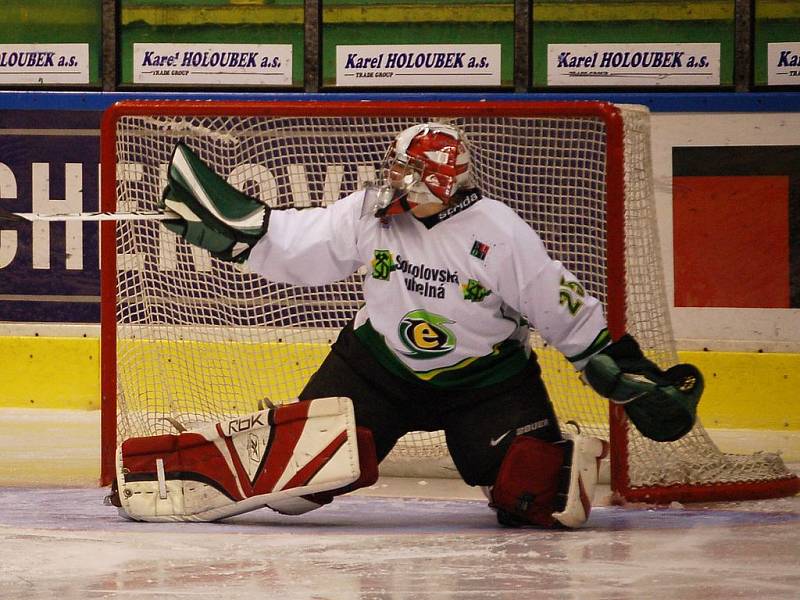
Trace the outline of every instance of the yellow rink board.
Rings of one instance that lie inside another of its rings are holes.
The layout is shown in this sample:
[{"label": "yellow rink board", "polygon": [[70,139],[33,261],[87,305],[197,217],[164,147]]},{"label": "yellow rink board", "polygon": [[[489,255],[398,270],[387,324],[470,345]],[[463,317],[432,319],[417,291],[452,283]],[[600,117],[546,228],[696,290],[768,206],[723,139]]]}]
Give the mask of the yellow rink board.
[{"label": "yellow rink board", "polygon": [[[699,414],[706,427],[728,429],[758,429],[800,431],[800,354],[779,353],[701,352],[679,352],[681,361],[696,364],[706,376],[706,390],[699,408]],[[32,407],[91,410],[99,409],[100,387],[99,340],[94,338],[38,337],[0,337],[0,407]],[[298,393],[300,383],[296,383],[294,390],[271,388],[270,370],[287,366],[311,370],[324,358],[328,347],[324,344],[260,344],[237,355],[236,363],[230,363],[230,372],[258,372],[267,395],[278,398],[288,393]],[[206,343],[203,350],[210,366],[217,357],[230,355],[230,348]],[[144,361],[142,370],[155,368]]]},{"label": "yellow rink board", "polygon": [[210,398],[218,406],[225,406],[231,414],[257,411],[257,401],[266,397],[272,402],[279,403],[297,397],[308,379],[329,353],[328,343],[254,343],[234,342],[129,340],[120,344],[119,348],[128,366],[126,373],[119,372],[120,382],[125,384],[124,389],[136,389],[140,397],[127,396],[128,410],[147,410],[147,399],[169,399],[169,404],[175,412],[192,412],[197,398]]},{"label": "yellow rink board", "polygon": [[0,407],[21,407],[62,408],[91,410],[100,409],[100,343],[96,338],[37,337],[10,337],[0,337]]}]

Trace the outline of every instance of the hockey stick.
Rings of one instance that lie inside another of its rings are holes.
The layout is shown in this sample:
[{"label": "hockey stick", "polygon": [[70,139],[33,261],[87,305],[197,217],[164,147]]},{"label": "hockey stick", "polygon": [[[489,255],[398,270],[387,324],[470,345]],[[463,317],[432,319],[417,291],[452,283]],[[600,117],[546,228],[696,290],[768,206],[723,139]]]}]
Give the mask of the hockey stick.
[{"label": "hockey stick", "polygon": [[0,221],[51,222],[80,221],[84,222],[150,220],[176,220],[181,218],[178,214],[171,211],[142,211],[120,212],[99,212],[61,213],[48,214],[38,213],[16,213],[0,208]]}]

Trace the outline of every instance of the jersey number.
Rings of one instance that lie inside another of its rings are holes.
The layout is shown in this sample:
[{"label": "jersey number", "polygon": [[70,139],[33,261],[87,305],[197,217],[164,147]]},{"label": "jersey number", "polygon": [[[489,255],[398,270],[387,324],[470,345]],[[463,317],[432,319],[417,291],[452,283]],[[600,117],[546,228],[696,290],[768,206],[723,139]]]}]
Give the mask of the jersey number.
[{"label": "jersey number", "polygon": [[559,304],[565,305],[572,316],[576,315],[583,305],[582,299],[585,295],[585,290],[577,281],[566,281],[563,276],[561,279],[559,293]]}]

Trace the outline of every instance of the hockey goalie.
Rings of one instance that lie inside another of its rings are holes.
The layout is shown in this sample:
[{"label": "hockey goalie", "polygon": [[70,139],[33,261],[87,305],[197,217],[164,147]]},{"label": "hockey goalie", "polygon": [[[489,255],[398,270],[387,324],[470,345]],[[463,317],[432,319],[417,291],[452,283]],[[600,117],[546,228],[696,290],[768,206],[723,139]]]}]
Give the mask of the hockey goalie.
[{"label": "hockey goalie", "polygon": [[365,266],[364,305],[341,332],[320,368],[311,376],[296,403],[175,435],[125,440],[118,453],[117,497],[124,514],[140,520],[212,520],[264,506],[292,514],[312,510],[342,493],[373,483],[378,465],[406,432],[444,430],[451,457],[466,484],[483,487],[501,525],[578,528],[589,518],[600,458],[606,455],[607,443],[574,430],[564,433],[553,410],[529,336],[532,328],[568,359],[585,382],[606,398],[624,405],[628,418],[643,434],[660,443],[679,439],[693,427],[704,379],[692,365],[676,365],[665,371],[646,358],[632,335],[611,339],[601,305],[563,264],[549,256],[538,234],[505,204],[481,194],[463,132],[446,123],[422,123],[399,132],[388,150],[376,182],[323,208],[275,210],[233,188],[184,142],[175,146],[161,205],[179,217],[163,222],[168,229],[222,261],[235,262],[272,281],[309,287],[343,279]]}]

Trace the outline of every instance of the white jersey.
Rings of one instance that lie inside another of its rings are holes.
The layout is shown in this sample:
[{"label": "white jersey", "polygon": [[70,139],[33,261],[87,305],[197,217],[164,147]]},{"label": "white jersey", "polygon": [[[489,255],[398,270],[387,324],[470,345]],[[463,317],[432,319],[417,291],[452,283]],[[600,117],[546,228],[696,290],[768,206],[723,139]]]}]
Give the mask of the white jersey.
[{"label": "white jersey", "polygon": [[435,216],[419,219],[408,212],[385,220],[361,215],[364,192],[360,190],[325,208],[277,210],[271,213],[268,232],[251,251],[247,268],[270,280],[300,285],[321,285],[345,278],[366,264],[363,290],[365,302],[354,322],[356,335],[372,348],[377,359],[393,372],[441,385],[485,385],[506,377],[522,368],[530,352],[529,326],[534,326],[548,343],[562,352],[580,370],[589,356],[610,342],[600,301],[589,295],[564,266],[549,257],[539,236],[508,206],[473,192]]}]

